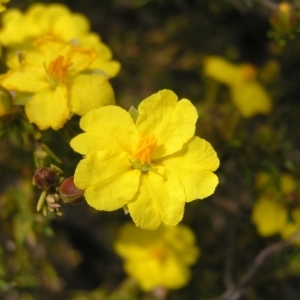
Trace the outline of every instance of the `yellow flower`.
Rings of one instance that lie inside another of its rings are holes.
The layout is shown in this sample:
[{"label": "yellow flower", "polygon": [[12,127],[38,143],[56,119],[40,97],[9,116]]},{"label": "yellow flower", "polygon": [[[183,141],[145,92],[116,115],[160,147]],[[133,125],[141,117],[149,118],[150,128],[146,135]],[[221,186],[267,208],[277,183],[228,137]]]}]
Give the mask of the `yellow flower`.
[{"label": "yellow flower", "polygon": [[6,8],[4,4],[6,4],[11,0],[0,0],[0,12],[2,12],[6,10]]},{"label": "yellow flower", "polygon": [[299,192],[297,189],[297,184],[295,179],[289,174],[281,174],[277,181],[276,178],[272,179],[271,176],[262,172],[257,175],[257,185],[261,191],[261,195],[256,203],[255,203],[252,214],[252,220],[261,236],[270,236],[276,234],[280,234],[284,238],[288,238],[293,235],[296,231],[300,229],[300,209],[297,203],[299,199]]},{"label": "yellow flower", "polygon": [[127,274],[138,282],[142,290],[146,291],[150,291],[156,288],[161,287],[169,289],[177,289],[186,285],[191,277],[189,266],[195,263],[199,255],[199,250],[195,245],[195,238],[193,233],[188,227],[180,225],[175,227],[161,226],[156,231],[145,231],[135,227],[133,224],[125,224],[121,229],[114,246],[115,250],[124,260],[124,268]]},{"label": "yellow flower", "polygon": [[248,118],[258,114],[269,114],[272,108],[271,98],[262,86],[256,79],[257,71],[255,67],[249,64],[239,64],[241,65],[234,64],[220,57],[210,56],[205,59],[204,64],[204,74],[226,85],[230,88],[231,96],[233,102],[243,117]]},{"label": "yellow flower", "polygon": [[193,137],[197,118],[196,108],[186,99],[178,100],[177,96],[171,91],[163,90],[143,100],[138,108],[138,115],[136,123],[128,112],[119,107],[113,106],[103,107],[88,113],[81,119],[80,126],[86,132],[75,137],[71,142],[73,149],[86,157],[80,161],[75,172],[74,183],[80,189],[85,190],[85,196],[88,204],[99,210],[112,211],[126,206],[132,218],[139,228],[154,230],[162,223],[173,226],[179,223],[183,216],[185,202],[189,202],[198,198],[202,199],[212,194],[218,182],[217,176],[213,172],[219,167],[219,161],[213,148],[208,142],[198,137]]},{"label": "yellow flower", "polygon": [[45,35],[50,35],[67,42],[75,42],[84,47],[96,50],[98,56],[93,62],[92,68],[96,68],[101,70],[110,77],[116,76],[120,69],[120,63],[112,60],[112,54],[108,46],[102,43],[100,36],[95,33],[90,32],[90,25],[88,19],[81,14],[73,13],[65,6],[61,4],[53,4],[47,5],[40,3],[36,3],[29,7],[29,9],[24,13],[17,9],[10,9],[2,16],[2,27],[0,31],[0,43],[13,50],[9,52],[7,63],[11,69],[16,69],[18,65],[18,61],[16,51],[25,50],[32,50],[33,41]]},{"label": "yellow flower", "polygon": [[256,226],[258,233],[262,236],[270,236],[279,233],[284,226],[287,222],[288,212],[284,205],[278,202],[275,197],[270,198],[262,196],[261,197],[254,206],[252,214],[252,221]]},{"label": "yellow flower", "polygon": [[113,91],[106,77],[90,69],[91,65],[97,56],[95,51],[89,50],[67,43],[49,38],[38,40],[35,44],[37,52],[25,52],[23,62],[20,69],[11,71],[3,79],[2,84],[6,89],[24,93],[30,93],[29,98],[25,105],[25,111],[30,121],[36,124],[42,131],[50,127],[56,130],[62,127],[67,120],[72,114],[83,115],[92,109],[105,105],[114,104],[114,98]]}]

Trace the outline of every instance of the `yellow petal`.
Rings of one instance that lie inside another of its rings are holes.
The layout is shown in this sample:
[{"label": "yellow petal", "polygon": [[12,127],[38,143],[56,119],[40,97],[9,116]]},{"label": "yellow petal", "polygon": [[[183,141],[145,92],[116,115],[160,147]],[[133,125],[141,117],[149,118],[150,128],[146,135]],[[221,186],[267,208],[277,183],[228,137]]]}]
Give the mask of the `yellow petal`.
[{"label": "yellow petal", "polygon": [[0,33],[0,41],[3,46],[18,44],[23,42],[25,32],[25,28],[23,26],[22,27],[24,18],[22,12],[18,9],[12,8],[14,9],[9,9],[8,11],[3,14],[1,19],[2,27]]},{"label": "yellow petal", "polygon": [[44,55],[45,59],[45,65],[47,66],[60,55],[68,59],[71,64],[68,70],[68,74],[73,75],[77,74],[87,69],[97,57],[96,52],[92,49],[88,49],[71,44],[70,42],[66,42],[49,35],[48,36],[44,36],[36,41],[35,41],[34,45],[38,51]]},{"label": "yellow petal", "polygon": [[67,6],[60,4],[53,4],[47,5],[40,3],[36,3],[31,5],[25,15],[28,23],[36,24],[35,25],[39,31],[34,36],[38,37],[46,33],[50,34],[59,38],[66,41],[69,41],[75,38],[84,33],[88,32],[90,27],[87,18],[80,14],[72,13]]},{"label": "yellow petal", "polygon": [[153,256],[152,251],[160,247],[163,241],[163,237],[162,235],[163,231],[161,227],[154,231],[145,231],[137,227],[131,222],[130,223],[126,223],[120,228],[119,232],[118,237],[114,245],[116,252],[122,257],[126,259],[130,259],[138,261],[144,260],[148,259],[152,257],[157,258],[156,256]]},{"label": "yellow petal", "polygon": [[112,105],[115,103],[113,90],[110,84],[103,76],[97,75],[86,75],[82,74],[74,77],[69,87],[70,97],[70,111],[78,115],[84,115],[91,110],[103,106],[108,105]]},{"label": "yellow petal", "polygon": [[229,85],[233,85],[238,81],[244,80],[242,78],[242,71],[241,67],[230,62],[220,57],[216,56],[210,56],[204,59],[204,67],[203,71],[205,75],[211,77],[220,82]]},{"label": "yellow petal", "polygon": [[280,176],[280,190],[281,190],[283,194],[288,194],[294,192],[296,192],[297,186],[297,182],[295,178],[289,174],[285,174],[285,173]]},{"label": "yellow petal", "polygon": [[136,225],[137,226],[143,229],[154,230],[159,227],[162,222],[168,225],[173,226],[177,225],[182,219],[184,210],[185,197],[183,188],[177,178],[171,175],[166,177],[162,175],[163,171],[161,169],[156,172],[150,171],[146,174],[142,174],[139,189],[133,200],[128,205],[128,209],[131,216]]},{"label": "yellow petal", "polygon": [[97,54],[95,50],[91,49],[87,49],[82,47],[70,45],[70,49],[67,55],[70,56],[72,64],[70,67],[70,74],[77,74],[89,68],[90,68],[91,64],[96,60],[97,56]]},{"label": "yellow petal", "polygon": [[156,93],[142,101],[138,108],[139,112],[139,116],[136,123],[138,130],[145,135],[149,135],[153,134],[157,139],[157,147],[152,157],[153,159],[165,156],[174,153],[182,148],[183,144],[187,142],[195,133],[195,125],[198,116],[195,108],[190,101],[183,99],[178,102],[177,96],[171,90],[163,90]]},{"label": "yellow petal", "polygon": [[110,151],[96,151],[87,155],[87,157],[80,161],[75,171],[74,180],[75,185],[80,189],[86,190],[84,194],[88,204],[98,210],[112,211],[121,208],[131,200],[132,200],[137,191],[139,182],[140,174],[138,170],[132,168],[128,160],[128,155],[125,153],[117,153]]},{"label": "yellow petal", "polygon": [[166,228],[163,233],[165,240],[172,242],[172,253],[182,262],[187,265],[191,265],[196,262],[200,254],[200,249],[195,246],[195,242],[196,243],[194,234],[191,229],[186,226],[182,225],[178,225],[174,227],[167,226],[163,226]]},{"label": "yellow petal", "polygon": [[54,24],[50,24],[52,30],[52,34],[66,41],[70,41],[88,33],[90,28],[89,20],[83,15],[76,13],[71,13],[68,9],[68,13],[63,13],[57,18],[57,12],[53,9],[55,5],[52,5],[48,8],[51,8],[51,11],[49,10],[48,14],[51,12],[52,16],[52,21],[50,16],[48,17],[52,22]]},{"label": "yellow petal", "polygon": [[183,287],[189,281],[190,277],[190,272],[187,266],[180,263],[180,261],[174,259],[173,257],[167,256],[163,262],[163,263],[159,261],[154,259],[150,259],[138,261],[130,260],[125,262],[124,267],[125,271],[132,277],[136,279],[139,283],[143,291],[150,291],[158,287],[163,287],[171,289],[177,289]]},{"label": "yellow petal", "polygon": [[124,270],[133,278],[138,282],[140,286],[143,291],[148,292],[156,288],[157,287],[162,285],[162,281],[161,283],[160,278],[161,277],[160,273],[162,269],[160,265],[160,262],[154,259],[149,259],[149,256],[148,259],[143,260],[139,261],[130,260],[125,262],[124,265]]},{"label": "yellow petal", "polygon": [[97,59],[93,62],[90,68],[92,69],[96,69],[100,70],[104,73],[110,77],[115,77],[120,70],[121,66],[119,62],[112,60],[112,53],[110,49],[106,44],[102,43],[100,38],[98,34],[93,33],[89,33],[84,35],[79,38],[80,45],[90,48],[95,49],[98,55]]},{"label": "yellow petal", "polygon": [[181,260],[170,255],[167,258],[164,262],[163,266],[161,269],[160,276],[159,276],[163,286],[167,287],[171,289],[177,289],[182,287],[185,286],[190,279],[191,276],[190,271],[187,265],[180,261]]},{"label": "yellow petal", "polygon": [[106,60],[110,60],[112,57],[112,53],[108,46],[103,43],[99,35],[93,32],[88,32],[87,34],[80,36],[79,40],[80,44],[81,45],[87,48],[91,48],[95,49],[98,54],[98,56],[102,59]]},{"label": "yellow petal", "polygon": [[[23,22],[23,26],[29,27],[30,32],[28,34],[25,38],[36,38],[41,36],[42,35],[46,32],[50,32],[49,23],[49,19],[47,16],[47,14],[49,10],[49,6],[46,5],[41,3],[36,3],[32,5],[28,8],[28,9],[24,14]],[[59,13],[57,10],[57,17],[59,17]]]},{"label": "yellow petal", "polygon": [[29,66],[25,66],[19,70],[12,71],[8,72],[8,73],[2,82],[2,86],[9,90],[14,90],[23,92],[27,92],[36,93],[42,90],[50,87],[50,86],[46,79],[46,74],[44,68],[40,67]]},{"label": "yellow petal", "polygon": [[252,117],[257,114],[269,114],[272,108],[272,102],[270,97],[264,89],[258,82],[254,81],[246,81],[235,85],[231,87],[232,100],[243,117],[248,118]]},{"label": "yellow petal", "polygon": [[25,107],[25,111],[30,122],[34,123],[40,128],[38,129],[44,130],[50,127],[56,130],[60,129],[64,124],[69,116],[69,113],[67,101],[68,94],[67,93],[67,88],[64,86],[59,86],[53,91],[51,88],[45,89],[34,95],[32,99],[27,103]]},{"label": "yellow petal", "polygon": [[210,144],[206,141],[198,137],[193,137],[182,149],[182,150],[174,154],[152,162],[163,165],[167,171],[174,175],[179,179],[185,190],[186,201],[189,202],[196,199],[202,199],[211,195],[214,191],[218,183],[218,179],[216,175],[211,172],[215,171],[219,165],[219,160],[216,153]]},{"label": "yellow petal", "polygon": [[260,235],[265,236],[270,236],[278,233],[282,230],[286,223],[287,217],[287,211],[285,207],[279,203],[273,198],[262,197],[254,206],[252,214],[252,220],[254,224],[255,224]]},{"label": "yellow petal", "polygon": [[80,123],[80,127],[87,132],[77,136],[71,140],[71,147],[76,151],[82,154],[87,154],[92,151],[99,150],[108,150],[113,149],[118,152],[132,153],[136,142],[136,133],[134,123],[127,111],[117,106],[109,106],[103,107],[91,111],[81,118]]},{"label": "yellow petal", "polygon": [[[6,64],[9,69],[14,70],[19,70],[23,65],[23,69],[24,67],[25,62],[26,64],[25,68],[32,67],[34,67],[40,69],[40,71],[43,77],[46,78],[45,70],[44,65],[44,57],[40,53],[33,51],[22,51],[22,49],[14,50],[16,49],[9,51],[8,52],[6,56]],[[23,45],[25,49],[25,45],[23,44]]]},{"label": "yellow petal", "polygon": [[119,72],[121,68],[121,64],[117,61],[113,60],[108,61],[103,59],[99,57],[93,62],[90,68],[102,71],[104,74],[111,78],[116,76]]},{"label": "yellow petal", "polygon": [[290,238],[291,236],[297,232],[300,228],[299,224],[297,224],[292,222],[288,222],[281,228],[280,233],[281,237],[284,239]]}]

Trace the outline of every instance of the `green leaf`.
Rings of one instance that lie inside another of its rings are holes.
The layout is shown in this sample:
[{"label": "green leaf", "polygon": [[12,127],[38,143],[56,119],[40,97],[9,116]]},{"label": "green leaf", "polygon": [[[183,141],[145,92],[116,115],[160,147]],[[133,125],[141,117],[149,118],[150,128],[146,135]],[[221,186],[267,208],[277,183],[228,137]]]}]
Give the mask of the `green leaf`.
[{"label": "green leaf", "polygon": [[137,109],[135,107],[131,106],[129,110],[128,111],[128,112],[132,118],[134,122],[135,124],[138,117],[139,117],[139,113]]}]

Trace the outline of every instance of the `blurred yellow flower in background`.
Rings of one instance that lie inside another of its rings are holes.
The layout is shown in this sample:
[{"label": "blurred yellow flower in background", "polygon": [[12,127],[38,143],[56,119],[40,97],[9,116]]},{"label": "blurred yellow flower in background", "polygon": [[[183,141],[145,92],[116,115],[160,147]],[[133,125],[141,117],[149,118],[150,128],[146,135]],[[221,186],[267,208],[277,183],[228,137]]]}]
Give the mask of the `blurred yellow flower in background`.
[{"label": "blurred yellow flower in background", "polygon": [[219,167],[219,160],[215,151],[207,141],[194,136],[197,113],[191,102],[186,99],[178,100],[177,96],[170,90],[162,90],[142,101],[138,108],[136,123],[129,112],[117,106],[110,106],[99,108],[88,113],[80,120],[80,127],[86,132],[77,136],[71,141],[71,145],[74,150],[85,156],[79,163],[75,171],[74,180],[76,186],[80,189],[85,190],[85,197],[89,205],[99,210],[111,211],[125,207],[138,227],[153,230],[159,227],[161,222],[173,226],[179,223],[183,216],[185,203],[197,199],[202,199],[212,194],[218,182],[217,176],[213,172]]},{"label": "blurred yellow flower in background", "polygon": [[204,59],[204,67],[203,71],[205,75],[211,77],[220,82],[228,86],[230,90],[232,100],[242,116],[246,118],[252,117],[257,114],[269,114],[272,108],[272,101],[269,95],[256,78],[257,76],[257,69],[249,63],[238,64],[234,64],[218,56],[210,56]]},{"label": "blurred yellow flower in background", "polygon": [[16,70],[9,71],[2,80],[1,84],[8,90],[16,92],[16,102],[23,100],[25,102],[15,104],[25,104],[25,111],[29,121],[35,123],[42,131],[50,127],[56,130],[62,127],[72,114],[83,115],[92,109],[99,107],[103,105],[114,104],[114,94],[111,86],[107,80],[107,77],[90,68],[97,56],[96,52],[58,40],[56,40],[51,37],[39,39],[35,44],[36,52],[30,51],[24,52],[20,68]]},{"label": "blurred yellow flower in background", "polygon": [[37,39],[45,35],[51,35],[66,42],[71,42],[76,43],[81,46],[93,49],[97,52],[97,57],[92,64],[92,68],[101,70],[109,77],[115,77],[121,68],[119,62],[112,60],[112,53],[108,46],[103,43],[99,35],[90,31],[90,24],[88,20],[84,15],[77,13],[72,13],[67,6],[60,4],[49,4],[35,3],[29,7],[25,13],[15,8],[10,9],[2,15],[2,26],[0,32],[0,43],[10,49],[7,61],[8,67],[15,70],[18,66],[18,60],[16,51],[33,49],[33,42]]},{"label": "blurred yellow flower in background", "polygon": [[124,271],[138,282],[142,290],[149,291],[161,287],[169,289],[177,289],[186,285],[190,279],[191,275],[189,267],[197,261],[200,252],[199,248],[195,245],[195,237],[193,233],[188,227],[181,225],[171,227],[163,225],[154,231],[145,231],[135,227],[133,224],[125,224],[120,230],[114,246],[116,253],[124,259]]},{"label": "blurred yellow flower in background", "polygon": [[6,8],[5,4],[6,4],[11,0],[0,0],[0,12],[2,12],[6,10]]},{"label": "blurred yellow flower in background", "polygon": [[261,193],[258,200],[253,207],[252,220],[256,227],[259,234],[266,237],[271,235],[280,234],[282,238],[287,238],[293,235],[296,231],[300,229],[300,222],[299,191],[295,178],[290,175],[284,173],[280,175],[278,182],[276,180],[266,173],[260,172],[257,177],[257,186]]}]

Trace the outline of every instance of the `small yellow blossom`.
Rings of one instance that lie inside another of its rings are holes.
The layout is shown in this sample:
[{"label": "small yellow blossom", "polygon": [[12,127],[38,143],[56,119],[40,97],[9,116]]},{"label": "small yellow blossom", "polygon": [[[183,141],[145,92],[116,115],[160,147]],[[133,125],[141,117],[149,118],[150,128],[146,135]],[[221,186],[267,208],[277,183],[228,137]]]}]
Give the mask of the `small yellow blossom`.
[{"label": "small yellow blossom", "polygon": [[142,290],[149,291],[160,287],[170,289],[177,289],[186,285],[190,279],[191,275],[189,266],[195,263],[199,255],[199,250],[195,244],[195,238],[193,233],[188,227],[181,225],[173,227],[163,225],[154,231],[145,231],[135,227],[133,224],[125,224],[121,229],[114,246],[115,250],[124,260],[124,268],[126,273],[138,282]]},{"label": "small yellow blossom", "polygon": [[178,100],[177,96],[170,90],[162,90],[142,101],[138,108],[138,117],[135,123],[129,113],[120,107],[112,106],[103,107],[88,113],[81,119],[80,126],[86,132],[77,136],[71,141],[71,145],[74,150],[85,156],[77,166],[74,177],[75,185],[80,189],[85,190],[85,197],[89,205],[99,210],[111,211],[116,210],[125,206],[138,227],[153,230],[159,227],[161,222],[173,226],[179,223],[183,216],[185,203],[197,199],[202,199],[212,194],[218,182],[217,176],[213,172],[219,167],[219,160],[213,148],[207,141],[194,136],[197,113],[195,107],[186,99]]},{"label": "small yellow blossom", "polygon": [[38,40],[35,44],[37,52],[28,51],[24,53],[23,59],[20,69],[9,71],[2,81],[2,86],[9,90],[21,93],[26,93],[28,98],[25,104],[25,111],[29,121],[35,123],[42,131],[50,127],[56,130],[62,127],[67,120],[74,114],[83,115],[92,109],[97,108],[103,105],[114,104],[114,96],[113,91],[105,76],[94,71],[90,67],[97,56],[96,51],[90,50],[48,37],[43,39]]},{"label": "small yellow blossom", "polygon": [[87,18],[81,14],[77,13],[72,13],[69,8],[61,4],[52,4],[48,5],[40,3],[35,3],[24,13],[17,9],[9,9],[2,17],[2,27],[0,31],[0,43],[10,49],[7,61],[8,66],[12,69],[16,69],[18,65],[18,59],[15,51],[26,50],[32,50],[33,41],[46,35],[51,35],[66,42],[72,42],[81,46],[93,49],[97,52],[98,56],[93,62],[91,67],[100,70],[108,76],[112,77],[116,76],[120,69],[119,62],[112,60],[112,53],[108,46],[103,43],[99,35],[90,31],[90,24]]},{"label": "small yellow blossom", "polygon": [[6,10],[6,8],[5,4],[6,4],[11,0],[0,0],[0,12],[2,12]]},{"label": "small yellow blossom", "polygon": [[252,214],[252,220],[256,227],[260,235],[265,237],[277,234],[281,234],[282,238],[287,238],[293,235],[296,231],[300,229],[300,220],[299,193],[296,181],[290,174],[281,174],[278,180],[265,173],[262,172],[257,175],[257,185],[261,192],[261,194],[257,202],[255,203]]},{"label": "small yellow blossom", "polygon": [[271,98],[262,86],[257,80],[257,71],[255,67],[250,64],[245,63],[243,64],[234,64],[220,57],[210,56],[204,60],[204,74],[226,85],[230,88],[231,96],[233,102],[243,117],[248,118],[258,114],[269,114],[272,108]]}]

